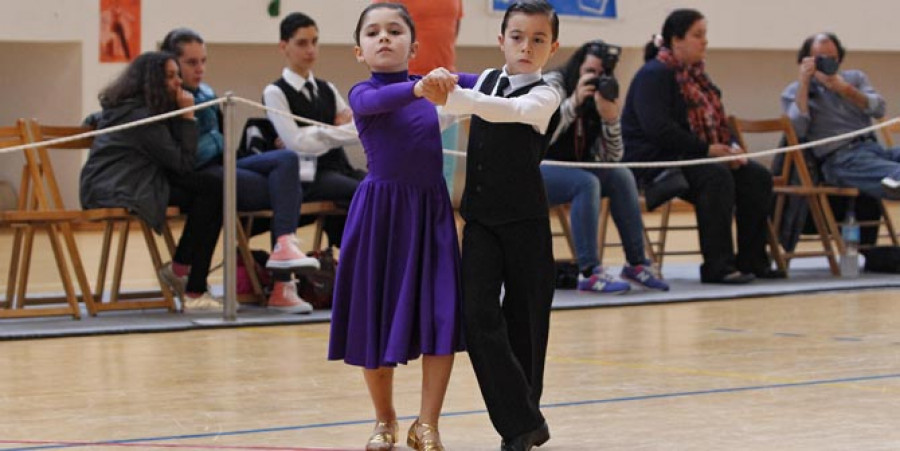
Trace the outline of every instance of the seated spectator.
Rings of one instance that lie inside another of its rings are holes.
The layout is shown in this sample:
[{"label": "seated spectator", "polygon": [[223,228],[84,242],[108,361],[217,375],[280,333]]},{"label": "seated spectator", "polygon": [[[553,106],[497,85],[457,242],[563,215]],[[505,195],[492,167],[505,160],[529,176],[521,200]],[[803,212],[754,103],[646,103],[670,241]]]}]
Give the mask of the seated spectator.
[{"label": "seated spectator", "polygon": [[[719,89],[714,85],[705,71],[707,21],[699,11],[688,9],[677,9],[667,17],[662,30],[662,44],[654,58],[647,61],[635,75],[626,97],[622,120],[626,161],[665,161],[723,156],[744,153],[736,144],[728,127]],[[772,270],[766,251],[766,221],[772,202],[772,177],[770,172],[757,162],[740,159],[724,164],[718,163],[688,166],[681,169],[689,188],[680,196],[695,206],[703,263],[700,270],[701,282],[735,284],[751,282],[756,277],[769,278],[785,276],[783,272]],[[634,171],[640,183],[650,184],[660,169],[643,169]],[[732,238],[732,217],[736,218],[738,251],[735,256]]]},{"label": "seated spectator", "polygon": [[[781,101],[784,112],[789,116],[799,138],[809,141],[813,141],[846,133],[872,125],[872,118],[884,117],[885,111],[885,100],[870,83],[865,73],[854,69],[838,70],[846,53],[837,36],[832,33],[820,33],[806,38],[798,53],[798,80],[791,83],[782,93]],[[827,183],[838,186],[855,187],[867,195],[878,198],[900,199],[900,148],[885,149],[871,133],[813,148],[813,153],[821,165],[821,173]]]},{"label": "seated spectator", "polygon": [[[177,117],[96,137],[80,177],[80,197],[83,208],[127,208],[159,233],[162,229],[167,205],[176,205],[188,214],[171,266],[161,269],[185,277],[174,287],[185,311],[221,309],[221,301],[209,294],[207,281],[211,260],[218,239],[222,218],[222,198],[221,181],[213,175],[193,171],[197,148],[197,128],[194,112],[187,112]],[[137,57],[115,81],[101,91],[99,98],[103,109],[96,126],[100,129],[125,124],[195,104],[193,96],[183,89],[177,63],[171,54],[160,52],[148,52]]]},{"label": "seated spectator", "polygon": [[[627,262],[621,273],[622,278],[643,287],[665,291],[670,287],[653,273],[652,264],[645,256],[643,225],[636,183],[632,172],[626,167],[593,169],[542,165],[540,169],[551,205],[571,203],[571,224],[577,262],[582,272],[578,286],[582,290],[606,293],[620,293],[630,290],[630,284],[614,278],[605,271],[598,258],[598,229],[601,195],[610,199],[611,213],[621,238]],[[616,51],[601,41],[591,41],[581,46],[564,66],[544,75],[545,81],[558,91],[563,100],[560,107],[560,121],[552,136],[546,159],[552,160],[588,162],[622,160],[623,147],[617,100],[605,99],[598,91],[598,76],[611,75],[618,56],[608,53]]]},{"label": "seated spectator", "polygon": [[[282,72],[282,77],[266,87],[263,94],[264,103],[268,106],[323,123],[341,126],[341,129],[306,124],[269,111],[267,115],[287,149],[297,152],[300,158],[300,172],[303,185],[303,201],[332,201],[340,207],[347,208],[365,172],[352,168],[342,146],[359,142],[352,120],[352,112],[333,84],[315,77],[312,71],[318,56],[318,29],[316,23],[308,16],[296,12],[288,15],[281,21],[279,47],[285,58],[287,65]],[[339,247],[346,217],[342,216],[333,216],[326,219],[324,229],[331,244]],[[316,218],[301,218],[300,225],[312,222]]]},{"label": "seated spectator", "polygon": [[[313,306],[299,297],[290,271],[305,268],[318,268],[318,261],[301,253],[296,235],[301,195],[297,154],[287,150],[272,150],[261,153],[249,155],[239,159],[236,164],[237,196],[237,210],[242,211],[272,210],[271,232],[272,252],[266,264],[267,268],[273,270],[276,280],[267,304],[269,308],[289,313],[310,313]],[[183,83],[183,88],[190,92],[197,104],[215,99],[213,89],[203,82],[207,58],[205,44],[201,36],[191,29],[179,28],[168,32],[160,48],[175,55],[181,67]],[[222,158],[224,151],[224,140],[220,126],[221,113],[217,105],[196,111],[198,138],[195,168],[199,171],[223,178]],[[166,272],[166,280],[173,282],[174,273]]]}]

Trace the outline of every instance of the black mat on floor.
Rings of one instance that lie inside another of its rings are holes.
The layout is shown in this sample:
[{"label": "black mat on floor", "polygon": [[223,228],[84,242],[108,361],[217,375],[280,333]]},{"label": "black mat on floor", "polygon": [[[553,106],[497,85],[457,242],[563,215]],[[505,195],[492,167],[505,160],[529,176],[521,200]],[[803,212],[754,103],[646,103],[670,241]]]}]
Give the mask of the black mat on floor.
[{"label": "black mat on floor", "polygon": [[[750,297],[773,296],[827,291],[900,288],[900,275],[865,273],[854,279],[832,277],[823,263],[797,261],[792,266],[791,279],[775,280],[758,280],[744,286],[700,284],[697,264],[666,264],[664,274],[672,289],[667,292],[633,290],[622,295],[607,295],[569,290],[556,290],[553,309],[570,309],[689,301],[722,300]],[[315,311],[311,314],[299,315],[285,314],[251,306],[242,306],[236,322],[225,322],[219,313],[172,314],[162,310],[104,312],[92,318],[85,311],[81,320],[74,320],[69,317],[0,320],[0,340],[129,333],[168,332],[218,327],[236,327],[317,323],[330,321],[330,311]],[[611,268],[611,273],[616,274],[619,268]]]}]

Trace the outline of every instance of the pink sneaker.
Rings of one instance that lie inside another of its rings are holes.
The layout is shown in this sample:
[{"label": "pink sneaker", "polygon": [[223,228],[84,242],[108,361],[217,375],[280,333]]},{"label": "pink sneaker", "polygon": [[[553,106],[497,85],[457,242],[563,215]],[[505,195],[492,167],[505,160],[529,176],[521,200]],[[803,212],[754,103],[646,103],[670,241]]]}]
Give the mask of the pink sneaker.
[{"label": "pink sneaker", "polygon": [[305,269],[318,270],[320,267],[318,260],[312,257],[306,256],[299,248],[299,242],[295,236],[291,234],[288,234],[278,237],[275,247],[266,264],[266,268],[276,270],[290,270]]},{"label": "pink sneaker", "polygon": [[269,297],[267,307],[271,309],[286,313],[310,313],[313,309],[312,305],[305,301],[297,295],[295,284],[291,282],[280,282],[276,281],[271,294]]}]

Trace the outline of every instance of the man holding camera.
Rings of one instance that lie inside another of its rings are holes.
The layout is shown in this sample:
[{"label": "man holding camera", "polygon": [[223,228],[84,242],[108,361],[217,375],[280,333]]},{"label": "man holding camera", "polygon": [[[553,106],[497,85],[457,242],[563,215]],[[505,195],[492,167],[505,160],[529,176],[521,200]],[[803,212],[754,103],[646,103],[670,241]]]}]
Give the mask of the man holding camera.
[{"label": "man holding camera", "polygon": [[[620,293],[628,291],[632,285],[607,273],[598,258],[598,243],[597,238],[601,197],[609,197],[612,216],[621,236],[627,263],[620,273],[621,278],[641,287],[659,290],[669,290],[668,284],[657,277],[645,255],[642,218],[635,179],[631,171],[623,167],[601,169],[542,165],[541,170],[550,205],[571,203],[571,222],[573,239],[580,273],[578,285],[579,290],[603,293]],[[545,74],[544,79],[564,99],[560,107],[560,122],[551,135],[551,144],[545,159],[571,162],[621,161],[624,149],[619,118],[618,85],[613,73],[622,49],[599,40],[586,42],[577,50],[564,66]]]},{"label": "man holding camera", "polygon": [[[846,52],[834,33],[820,33],[806,38],[798,54],[799,73],[798,80],[790,84],[783,92],[781,98],[784,111],[790,118],[800,140],[813,141],[854,131],[872,125],[872,118],[884,117],[886,101],[871,85],[866,75],[860,70],[838,70]],[[814,155],[820,163],[822,175],[827,183],[839,186],[857,187],[861,192],[877,198],[900,199],[900,148],[885,149],[872,133],[850,139],[822,145],[812,149]]]}]

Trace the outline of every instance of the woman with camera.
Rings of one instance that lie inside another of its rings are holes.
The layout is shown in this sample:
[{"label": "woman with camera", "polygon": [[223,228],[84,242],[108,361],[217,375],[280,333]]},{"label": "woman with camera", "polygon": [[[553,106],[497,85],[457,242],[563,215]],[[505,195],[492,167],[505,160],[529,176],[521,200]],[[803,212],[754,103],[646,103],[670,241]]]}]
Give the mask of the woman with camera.
[{"label": "woman with camera", "polygon": [[[719,88],[714,85],[705,71],[707,21],[698,10],[680,9],[672,12],[663,25],[661,47],[649,42],[646,55],[651,57],[636,74],[627,94],[622,120],[622,131],[626,148],[625,161],[667,161],[722,156],[745,153],[737,146],[728,126]],[[772,200],[772,175],[764,166],[745,158],[729,162],[686,166],[675,172],[685,190],[676,194],[695,206],[703,264],[700,269],[701,281],[705,283],[743,284],[758,278],[783,278],[785,273],[772,270],[766,252],[766,223]],[[647,197],[659,175],[660,169],[634,170],[638,180],[647,186]],[[733,216],[736,220],[738,252],[735,256],[731,233]]]},{"label": "woman with camera", "polygon": [[[577,262],[581,271],[578,284],[580,290],[607,293],[621,293],[630,290],[630,284],[615,278],[606,272],[599,261],[597,238],[601,195],[610,198],[611,213],[622,240],[627,262],[621,273],[621,278],[643,287],[664,291],[669,289],[669,285],[654,274],[651,263],[645,256],[642,221],[636,184],[632,173],[626,168],[580,168],[542,165],[541,169],[550,205],[571,203],[571,222]],[[623,148],[619,122],[618,85],[613,75],[620,49],[598,40],[583,44],[572,56],[564,66],[544,75],[545,82],[559,91],[563,101],[560,107],[560,122],[553,132],[547,156],[549,160],[584,162],[618,161],[622,158]]]}]

